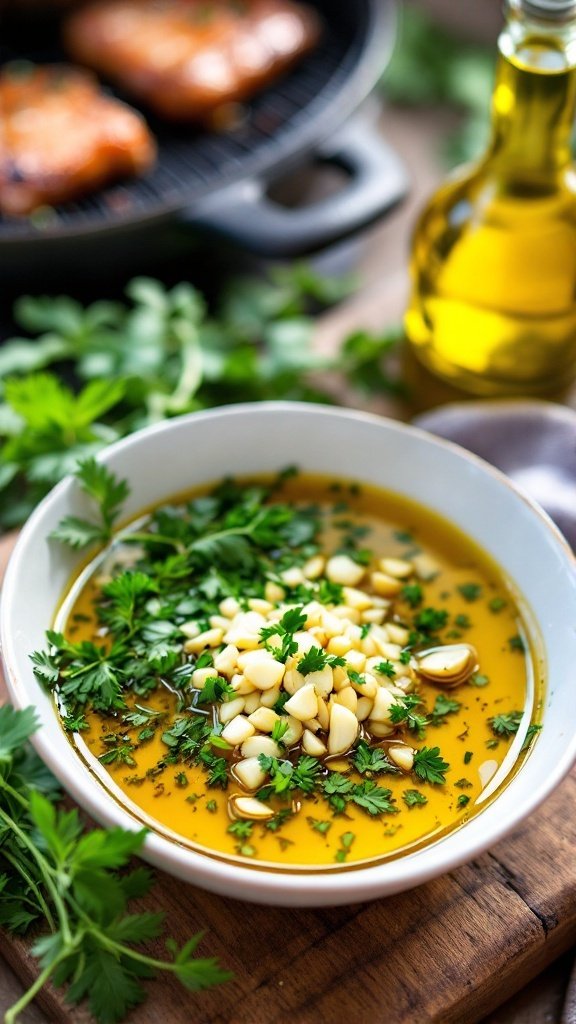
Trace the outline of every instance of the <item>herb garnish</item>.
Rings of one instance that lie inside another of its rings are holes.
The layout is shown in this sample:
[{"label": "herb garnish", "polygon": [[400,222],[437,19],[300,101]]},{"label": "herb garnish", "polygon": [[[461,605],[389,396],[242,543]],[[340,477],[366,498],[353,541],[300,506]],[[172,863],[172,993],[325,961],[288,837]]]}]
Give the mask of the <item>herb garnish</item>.
[{"label": "herb garnish", "polygon": [[318,647],[312,647],[303,657],[298,663],[298,671],[305,676],[320,671],[327,666],[333,667],[346,665],[344,658],[331,654]]},{"label": "herb garnish", "polygon": [[488,719],[488,723],[496,736],[504,737],[508,737],[513,735],[517,732],[523,717],[523,711],[511,711],[513,712],[497,715]]},{"label": "herb garnish", "polygon": [[403,799],[409,809],[418,806],[423,806],[428,802],[428,798],[418,790],[414,789],[408,789],[403,791]]},{"label": "herb garnish", "polygon": [[[345,340],[332,361],[315,355],[311,346],[315,321],[306,314],[309,303],[332,304],[350,289],[350,281],[319,278],[304,264],[273,270],[268,279],[240,279],[231,283],[220,297],[214,316],[208,314],[203,296],[186,282],[168,290],[160,281],[138,277],[126,286],[127,302],[100,302],[84,307],[70,297],[22,297],[15,305],[14,317],[19,326],[34,335],[33,339],[16,338],[3,343],[0,359],[1,420],[0,431],[0,527],[9,528],[23,522],[46,492],[87,457],[94,455],[108,444],[158,420],[196,410],[241,401],[288,398],[309,401],[334,401],[333,391],[319,387],[311,372],[325,366],[362,391],[400,393],[401,385],[386,368],[386,357],[396,346],[400,333],[390,332],[377,336],[358,331]],[[76,393],[58,380],[58,374],[75,383]]]},{"label": "herb garnish", "polygon": [[472,603],[479,599],[482,593],[482,589],[481,585],[474,583],[465,583],[458,586],[458,591],[467,602]]},{"label": "herb garnish", "polygon": [[442,692],[436,698],[434,706],[429,718],[429,724],[436,726],[444,724],[447,715],[457,713],[462,706],[460,702],[454,699],[446,697]]},{"label": "herb garnish", "polygon": [[67,1001],[76,1004],[86,1000],[93,1016],[101,1024],[116,1024],[144,998],[142,979],[162,970],[172,974],[193,992],[230,979],[215,959],[195,959],[194,954],[202,934],[196,935],[180,948],[171,939],[165,942],[171,959],[160,960],[142,951],[141,944],[159,937],[164,931],[163,914],[131,912],[129,902],[148,893],[152,883],[151,874],[142,866],[128,873],[123,870],[141,847],[146,832],[127,832],[120,829],[84,831],[77,810],[57,810],[53,803],[61,797],[56,781],[26,742],[38,725],[31,707],[19,712],[6,705],[0,708],[0,822],[3,834],[0,850],[0,876],[2,880],[2,925],[19,935],[40,924],[44,929],[34,942],[31,953],[39,960],[41,972],[26,993],[6,1014],[6,1022],[13,1023],[45,983],[68,984]]},{"label": "herb garnish", "polygon": [[417,776],[423,780],[433,784],[444,784],[446,780],[445,775],[451,766],[442,760],[438,746],[431,749],[424,747],[415,754],[414,761],[414,770]]}]

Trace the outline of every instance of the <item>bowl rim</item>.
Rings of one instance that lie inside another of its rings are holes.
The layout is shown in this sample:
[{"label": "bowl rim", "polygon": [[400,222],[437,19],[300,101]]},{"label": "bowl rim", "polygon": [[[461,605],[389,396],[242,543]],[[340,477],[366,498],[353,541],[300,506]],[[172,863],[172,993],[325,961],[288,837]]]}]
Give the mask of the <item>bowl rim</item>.
[{"label": "bowl rim", "polygon": [[471,419],[485,420],[503,415],[515,419],[554,420],[576,429],[576,409],[554,402],[539,398],[530,399],[520,397],[516,398],[497,398],[488,400],[454,401],[423,412],[414,417],[411,425],[427,433],[431,433],[441,439],[450,440],[434,433],[434,425],[443,422],[447,423],[465,414]]},{"label": "bowl rim", "polygon": [[[407,890],[453,870],[494,846],[544,801],[576,763],[576,733],[567,743],[564,753],[545,775],[541,773],[538,786],[523,794],[505,820],[491,821],[489,832],[464,846],[426,859],[427,851],[440,851],[451,836],[465,834],[465,826],[411,854],[338,872],[277,871],[219,860],[174,843],[158,833],[148,832],[140,856],[173,875],[216,892],[241,898],[263,903],[307,906],[356,902]],[[334,417],[397,433],[407,433],[431,446],[447,449],[491,476],[530,509],[561,550],[572,571],[576,576],[576,559],[564,536],[538,504],[491,464],[453,442],[434,435],[422,428],[367,412],[302,402],[271,401],[224,406],[188,414],[147,427],[106,447],[96,458],[107,466],[118,452],[126,453],[152,436],[173,431],[177,424],[203,423],[215,419],[284,414]],[[45,514],[75,482],[73,476],[67,476],[39,503],[23,527],[10,558],[4,580],[0,613],[0,644],[8,693],[16,708],[35,704],[29,683],[22,681],[17,669],[18,660],[9,626],[11,596],[18,584],[20,567],[30,540],[36,535]],[[134,830],[142,827],[127,808],[117,803],[100,782],[91,777],[89,787],[83,771],[76,778],[61,768],[47,731],[41,728],[30,739],[36,751],[79,805],[94,819],[107,827],[119,826]]]}]

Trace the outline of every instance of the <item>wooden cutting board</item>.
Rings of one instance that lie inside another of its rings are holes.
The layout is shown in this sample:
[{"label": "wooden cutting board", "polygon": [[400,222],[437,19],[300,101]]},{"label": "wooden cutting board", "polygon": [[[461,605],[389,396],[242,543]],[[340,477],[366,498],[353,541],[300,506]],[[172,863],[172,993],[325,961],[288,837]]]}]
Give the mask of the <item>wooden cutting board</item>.
[{"label": "wooden cutting board", "polygon": [[[156,1024],[160,1018],[170,1024],[360,1024],[367,1020],[374,1024],[474,1024],[510,996],[576,942],[576,770],[536,814],[492,851],[460,869],[408,893],[369,904],[309,911],[265,908],[211,895],[158,872],[155,889],[145,902],[148,909],[166,911],[172,935],[181,942],[199,929],[208,931],[201,951],[217,957],[236,974],[236,980],[214,991],[192,996],[167,977],[150,984],[149,1000],[130,1017],[134,1024]],[[0,950],[25,984],[37,973],[25,943],[2,934]],[[89,1019],[83,1010],[72,1010],[50,989],[41,998],[47,1020],[56,1024],[84,1024]],[[14,540],[7,538],[0,542],[0,571]],[[6,696],[0,679],[0,698]]]}]

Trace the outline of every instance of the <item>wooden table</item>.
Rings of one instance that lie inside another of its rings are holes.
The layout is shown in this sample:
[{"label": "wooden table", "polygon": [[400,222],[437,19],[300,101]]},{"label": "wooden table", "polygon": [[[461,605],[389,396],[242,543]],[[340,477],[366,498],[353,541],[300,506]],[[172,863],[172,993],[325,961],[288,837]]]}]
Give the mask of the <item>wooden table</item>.
[{"label": "wooden table", "polygon": [[[492,1013],[484,1024],[557,1024],[568,967],[565,959],[503,1009],[491,1012],[576,942],[575,860],[576,840],[576,778],[573,774],[535,817],[531,818],[507,840],[471,864],[408,894],[362,906],[311,911],[269,910],[215,897],[161,875],[154,891],[155,907],[167,910],[177,939],[205,926],[209,933],[204,947],[234,969],[238,980],[219,991],[193,998],[164,980],[152,984],[148,1002],[132,1016],[133,1024],[196,1022],[215,1024],[361,1024],[365,1019],[384,1024],[472,1024]],[[432,143],[447,122],[426,116],[387,116],[387,130],[416,173],[413,196],[402,212],[370,234],[361,257],[365,286],[351,301],[319,323],[317,341],[320,349],[329,349],[348,327],[382,328],[398,319],[405,301],[406,281],[404,269],[409,225],[423,193],[429,193],[439,173],[432,157]],[[70,1012],[55,994],[48,992],[41,1007],[32,1008],[23,1019],[33,1024],[82,1024],[87,1019],[83,1011]],[[23,943],[6,940],[1,950],[22,981],[34,970]],[[0,970],[0,1010],[15,998],[20,982],[7,966]],[[399,410],[380,398],[370,407],[398,414]],[[6,557],[9,542],[0,544],[0,562]]]}]

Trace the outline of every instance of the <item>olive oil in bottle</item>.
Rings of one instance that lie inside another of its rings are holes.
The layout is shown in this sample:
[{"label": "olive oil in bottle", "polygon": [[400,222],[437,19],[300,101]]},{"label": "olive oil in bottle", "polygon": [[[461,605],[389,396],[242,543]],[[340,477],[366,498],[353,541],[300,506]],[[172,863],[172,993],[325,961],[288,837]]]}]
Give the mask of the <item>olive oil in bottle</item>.
[{"label": "olive oil in bottle", "polygon": [[492,138],[486,155],[473,166],[461,169],[437,192],[423,212],[415,232],[411,267],[412,293],[405,321],[407,338],[417,359],[435,374],[461,390],[485,395],[545,393],[560,388],[576,376],[576,173],[570,147],[576,104],[576,0],[507,0],[507,23],[499,41],[499,59],[493,99]]}]

